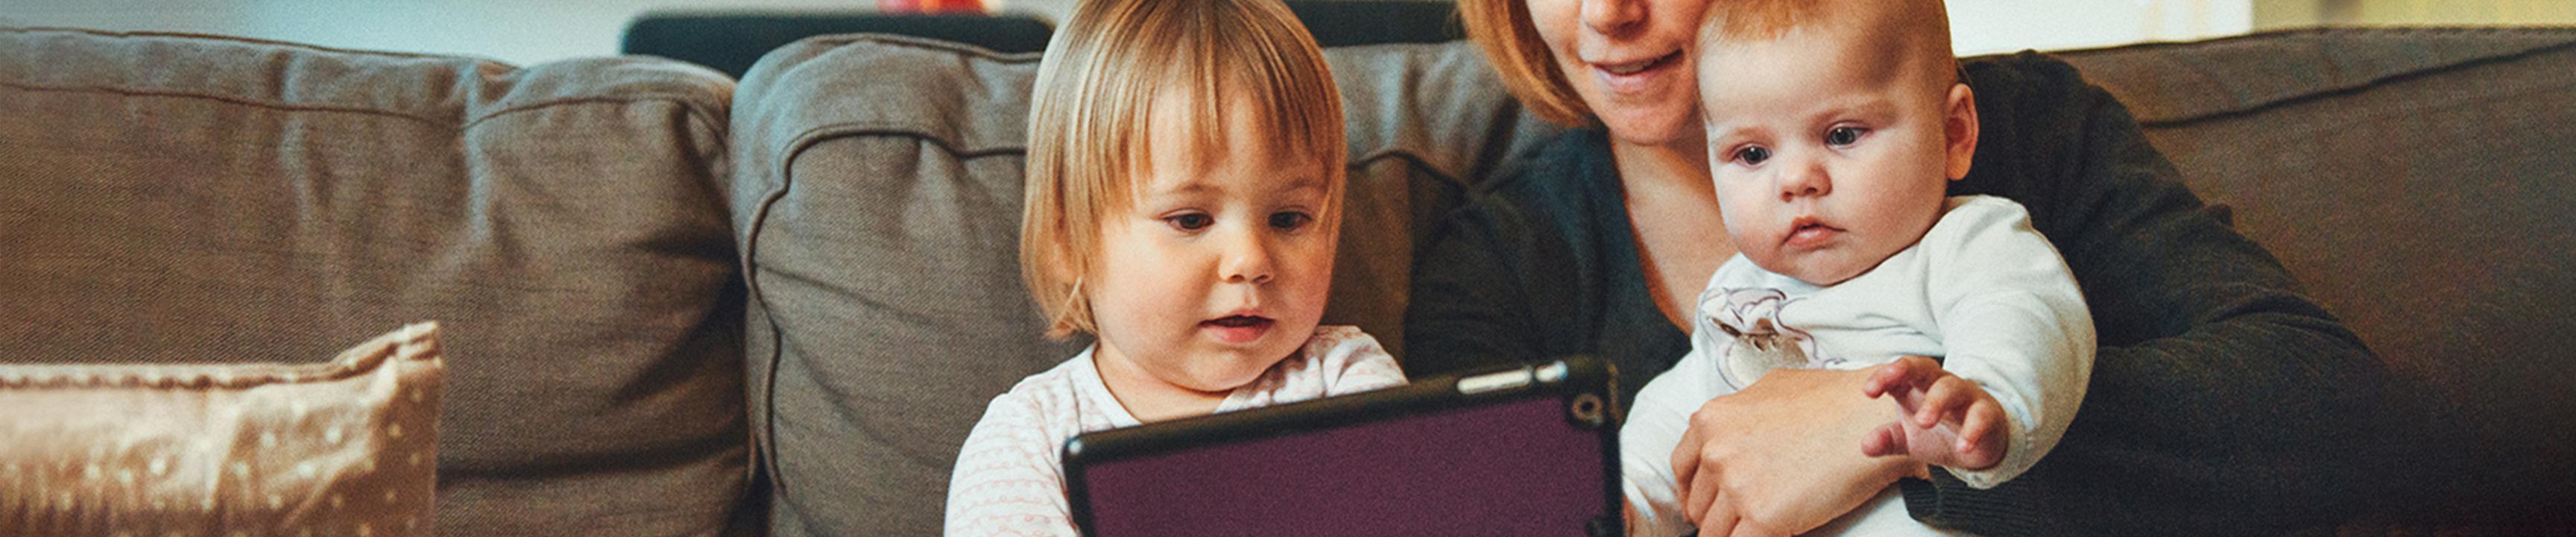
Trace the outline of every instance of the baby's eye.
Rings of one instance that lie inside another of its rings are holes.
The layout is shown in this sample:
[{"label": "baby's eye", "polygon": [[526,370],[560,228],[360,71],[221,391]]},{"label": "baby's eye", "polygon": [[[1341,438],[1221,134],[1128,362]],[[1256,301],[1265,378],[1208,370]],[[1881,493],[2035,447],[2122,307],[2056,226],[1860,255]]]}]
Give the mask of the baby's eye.
[{"label": "baby's eye", "polygon": [[1303,212],[1285,211],[1270,215],[1269,222],[1272,227],[1284,230],[1292,230],[1301,228],[1313,222],[1314,217]]},{"label": "baby's eye", "polygon": [[1755,146],[1748,146],[1737,150],[1732,159],[1748,166],[1757,166],[1771,158],[1771,152],[1766,148]]},{"label": "baby's eye", "polygon": [[1174,227],[1184,231],[1196,231],[1210,226],[1214,223],[1211,216],[1198,213],[1190,213],[1167,217],[1163,219]]},{"label": "baby's eye", "polygon": [[1847,146],[1857,142],[1862,135],[1866,134],[1866,130],[1858,127],[1841,126],[1830,129],[1825,137],[1825,142],[1832,146]]}]

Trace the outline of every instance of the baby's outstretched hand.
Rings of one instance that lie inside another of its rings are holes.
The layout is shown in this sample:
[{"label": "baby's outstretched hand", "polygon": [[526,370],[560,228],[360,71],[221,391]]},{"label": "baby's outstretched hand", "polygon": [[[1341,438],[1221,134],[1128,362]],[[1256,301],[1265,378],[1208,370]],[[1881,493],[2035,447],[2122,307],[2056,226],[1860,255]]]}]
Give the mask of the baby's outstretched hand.
[{"label": "baby's outstretched hand", "polygon": [[1892,395],[1906,414],[1905,418],[1883,425],[1864,440],[1863,451],[1868,456],[1910,456],[1925,464],[1968,470],[1983,470],[1999,463],[2008,447],[2004,413],[1996,400],[1975,383],[1948,373],[1933,359],[1917,356],[1908,356],[1878,368],[1864,384],[1865,395],[1874,398]]}]

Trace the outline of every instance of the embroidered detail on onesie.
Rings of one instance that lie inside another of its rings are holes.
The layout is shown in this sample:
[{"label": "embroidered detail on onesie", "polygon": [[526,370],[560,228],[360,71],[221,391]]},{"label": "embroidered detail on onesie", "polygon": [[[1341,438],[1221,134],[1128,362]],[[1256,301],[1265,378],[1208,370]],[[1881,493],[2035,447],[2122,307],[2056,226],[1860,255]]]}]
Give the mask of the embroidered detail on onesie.
[{"label": "embroidered detail on onesie", "polygon": [[1716,311],[1708,319],[1731,337],[1732,342],[1724,348],[1718,358],[1722,380],[1738,391],[1745,388],[1773,369],[1822,367],[1837,361],[1822,356],[1811,335],[1780,321],[1780,311],[1795,300],[1780,290],[1764,288],[1743,289],[1728,289],[1707,298],[1722,300],[1722,304],[1702,304],[1702,313]]}]

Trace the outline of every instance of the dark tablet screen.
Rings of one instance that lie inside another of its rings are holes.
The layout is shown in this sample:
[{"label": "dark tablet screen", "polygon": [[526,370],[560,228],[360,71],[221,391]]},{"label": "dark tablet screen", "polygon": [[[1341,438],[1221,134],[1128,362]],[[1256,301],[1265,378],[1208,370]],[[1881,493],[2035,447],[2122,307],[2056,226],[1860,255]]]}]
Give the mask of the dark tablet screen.
[{"label": "dark tablet screen", "polygon": [[1389,390],[1084,435],[1067,444],[1066,472],[1076,522],[1089,535],[1108,537],[1171,535],[1573,535],[1618,533],[1617,448],[1610,375],[1592,360],[1573,359],[1478,375],[1432,379]]}]

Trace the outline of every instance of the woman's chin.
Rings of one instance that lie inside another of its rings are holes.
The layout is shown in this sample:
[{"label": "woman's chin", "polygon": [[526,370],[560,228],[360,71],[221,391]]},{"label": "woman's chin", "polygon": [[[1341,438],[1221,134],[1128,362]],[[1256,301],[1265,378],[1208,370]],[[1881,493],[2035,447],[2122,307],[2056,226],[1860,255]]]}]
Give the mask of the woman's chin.
[{"label": "woman's chin", "polygon": [[1692,147],[1682,148],[1699,152],[1698,141],[1703,135],[1696,110],[1688,107],[1613,106],[1595,109],[1596,115],[1614,138],[1631,145],[1656,147],[1686,144]]}]

